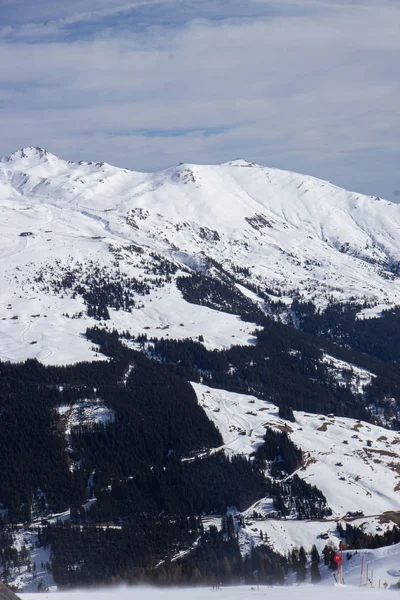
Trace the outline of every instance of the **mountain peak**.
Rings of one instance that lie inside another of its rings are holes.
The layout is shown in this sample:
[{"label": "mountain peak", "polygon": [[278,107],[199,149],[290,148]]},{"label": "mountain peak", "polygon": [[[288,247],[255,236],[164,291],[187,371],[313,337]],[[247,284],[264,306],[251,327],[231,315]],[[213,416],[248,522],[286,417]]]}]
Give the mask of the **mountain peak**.
[{"label": "mountain peak", "polygon": [[58,161],[62,161],[62,159],[42,148],[30,146],[17,150],[10,155],[1,159],[0,158],[0,163],[7,163],[15,165],[21,164],[25,168],[28,166],[33,166],[45,163]]},{"label": "mountain peak", "polygon": [[1,160],[11,162],[18,160],[29,158],[33,156],[44,158],[50,154],[44,148],[38,147],[29,146],[15,151],[10,155]]},{"label": "mountain peak", "polygon": [[223,162],[221,166],[243,167],[261,167],[258,164],[244,159],[236,159],[224,163]]}]

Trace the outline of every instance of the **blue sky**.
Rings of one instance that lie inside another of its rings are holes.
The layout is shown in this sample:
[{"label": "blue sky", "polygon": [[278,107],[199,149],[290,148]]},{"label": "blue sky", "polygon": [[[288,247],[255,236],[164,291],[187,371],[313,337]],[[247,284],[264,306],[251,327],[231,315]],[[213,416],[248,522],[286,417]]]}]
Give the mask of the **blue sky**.
[{"label": "blue sky", "polygon": [[153,171],[181,162],[218,163],[240,157],[266,165],[315,175],[351,189],[391,199],[400,187],[400,69],[400,1],[391,0],[115,0],[0,0],[0,156],[29,145],[41,146],[66,159],[104,161],[133,169]]}]

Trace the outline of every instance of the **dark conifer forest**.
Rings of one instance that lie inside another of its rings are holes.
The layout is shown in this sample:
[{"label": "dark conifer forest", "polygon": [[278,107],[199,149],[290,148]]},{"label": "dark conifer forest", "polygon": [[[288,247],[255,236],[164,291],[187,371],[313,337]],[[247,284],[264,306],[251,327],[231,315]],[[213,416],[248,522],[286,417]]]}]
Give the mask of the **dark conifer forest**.
[{"label": "dark conifer forest", "polygon": [[[201,382],[209,386],[253,395],[277,404],[281,419],[294,422],[293,410],[352,417],[397,428],[399,423],[400,373],[398,349],[399,311],[384,312],[378,328],[373,320],[357,321],[354,305],[330,306],[320,313],[310,304],[293,301],[292,310],[298,320],[297,329],[268,317],[238,293],[227,278],[217,284],[208,277],[180,278],[179,286],[187,300],[221,308],[258,323],[254,344],[210,352],[199,340],[147,339],[145,332],[135,338],[128,332],[107,331],[102,325],[86,330],[87,339],[98,346],[105,360],[62,367],[45,366],[33,359],[20,364],[0,363],[0,458],[1,462],[0,499],[3,517],[0,523],[0,558],[5,568],[19,559],[11,545],[10,528],[36,520],[39,545],[52,548],[52,570],[56,583],[62,587],[123,581],[163,584],[233,582],[243,579],[268,583],[283,583],[291,570],[301,582],[306,575],[305,551],[300,548],[287,557],[276,554],[265,540],[245,557],[240,553],[237,531],[246,524],[229,510],[243,511],[265,496],[272,498],[276,518],[323,519],[332,513],[321,490],[299,478],[295,471],[303,465],[304,455],[285,432],[266,428],[264,440],[252,457],[225,455],[221,434],[198,403],[190,381]],[[114,416],[105,423],[74,425],[67,440],[59,407],[99,400]],[[350,382],[342,386],[322,358],[326,354],[375,373],[362,395]],[[372,539],[349,525],[337,531],[350,547],[384,543],[377,535]],[[104,321],[108,304],[93,283],[86,305]],[[222,530],[203,528],[202,515],[218,515],[222,520]],[[48,522],[46,515],[71,510],[71,519],[63,523]],[[311,557],[311,578],[319,580],[319,556],[314,552]],[[113,287],[113,303],[129,303],[129,296]],[[82,274],[70,272],[67,284],[75,289]],[[190,551],[182,558],[171,560],[181,549]],[[130,349],[125,341],[134,342],[144,351]],[[389,540],[397,539],[398,529]]]}]

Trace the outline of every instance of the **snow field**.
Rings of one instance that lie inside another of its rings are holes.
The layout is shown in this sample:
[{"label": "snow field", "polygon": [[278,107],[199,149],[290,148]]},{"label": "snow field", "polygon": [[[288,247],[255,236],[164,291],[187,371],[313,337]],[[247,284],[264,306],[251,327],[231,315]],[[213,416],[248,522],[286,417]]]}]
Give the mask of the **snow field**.
[{"label": "snow field", "polygon": [[[304,464],[297,472],[299,476],[318,488],[324,493],[335,517],[344,517],[348,511],[362,511],[366,517],[377,516],[384,512],[399,509],[398,490],[399,481],[398,466],[400,450],[400,434],[384,428],[352,419],[318,415],[295,411],[295,423],[280,419],[275,405],[252,396],[214,389],[197,383],[192,383],[200,404],[219,429],[224,441],[224,449],[227,453],[250,455],[262,442],[266,426],[286,431],[294,443],[303,450]],[[257,512],[262,512],[262,506],[257,506]]]},{"label": "snow field", "polygon": [[345,386],[349,380],[350,381],[353,392],[361,394],[364,392],[364,388],[368,386],[376,375],[366,370],[338,359],[326,354],[323,357],[323,362],[328,365],[332,373],[336,376],[338,382],[341,386]]},{"label": "snow field", "polygon": [[353,600],[365,598],[377,598],[384,594],[384,590],[368,589],[362,589],[350,586],[330,587],[313,586],[309,585],[285,587],[272,587],[262,586],[258,589],[254,586],[245,586],[237,587],[222,587],[219,591],[208,588],[120,588],[99,589],[89,591],[61,592],[49,594],[20,594],[21,600],[44,600],[49,597],[53,600],[112,600],[117,599],[124,600],[211,600],[216,596],[222,600],[248,600],[261,597],[271,600],[320,600],[322,593],[324,600],[333,600],[339,597],[345,600]]},{"label": "snow field", "polygon": [[65,435],[70,435],[73,427],[85,425],[86,426],[97,424],[106,424],[113,421],[115,416],[113,411],[105,406],[100,400],[83,400],[68,406],[60,406],[56,408],[61,418],[62,426]]},{"label": "snow field", "polygon": [[[324,304],[329,294],[340,301],[353,297],[370,300],[379,307],[400,303],[400,279],[381,275],[383,269],[400,260],[400,206],[378,199],[355,194],[311,177],[263,167],[241,160],[217,166],[180,165],[155,174],[138,173],[101,163],[68,162],[37,148],[26,148],[0,161],[0,270],[4,283],[0,293],[0,319],[4,319],[0,339],[0,359],[16,361],[34,357],[48,364],[65,364],[98,358],[81,334],[94,322],[86,317],[82,300],[43,292],[36,286],[22,281],[57,258],[64,262],[93,259],[108,268],[115,268],[111,247],[125,248],[134,243],[146,255],[154,251],[183,264],[200,267],[208,257],[222,263],[228,268],[245,267],[250,269],[249,283],[276,289],[286,300],[295,289],[299,289],[303,297]],[[128,313],[113,311],[108,326],[140,333],[144,327],[157,336],[205,338],[206,347],[217,348],[251,341],[251,325],[244,325],[234,316],[187,304],[172,284],[138,300],[143,307]],[[119,259],[122,274],[139,276],[140,270],[126,253]],[[77,314],[83,317],[66,320],[62,313]],[[252,295],[243,285],[238,287],[245,295]],[[370,310],[365,316],[380,314]],[[169,325],[170,331],[162,332]]]},{"label": "snow field", "polygon": [[[45,548],[36,546],[37,536],[34,531],[18,530],[13,532],[15,539],[14,548],[19,551],[25,546],[29,554],[29,560],[31,564],[31,569],[30,571],[25,563],[14,569],[8,581],[8,586],[14,586],[27,592],[37,592],[39,583],[43,584],[43,589],[47,589],[55,591],[57,588],[51,573],[47,571],[46,564],[51,564],[51,551],[50,547]],[[36,570],[33,569],[33,565],[36,565]]]},{"label": "snow field", "polygon": [[[400,573],[399,569],[400,563],[400,543],[395,545],[371,550],[344,551],[343,556],[343,574],[346,584],[359,586],[361,581],[364,586],[366,583],[367,565],[368,567],[368,578],[373,580],[374,589],[379,588],[379,579],[382,585],[385,580],[390,585],[395,585],[400,579]],[[363,572],[361,576],[361,566],[364,559]]]}]

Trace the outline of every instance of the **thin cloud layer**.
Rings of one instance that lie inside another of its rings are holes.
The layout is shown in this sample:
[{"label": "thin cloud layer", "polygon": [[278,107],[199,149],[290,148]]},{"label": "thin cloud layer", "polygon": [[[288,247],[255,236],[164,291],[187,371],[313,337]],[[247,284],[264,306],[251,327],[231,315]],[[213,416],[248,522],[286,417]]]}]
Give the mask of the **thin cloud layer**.
[{"label": "thin cloud layer", "polygon": [[[400,122],[398,65],[400,44],[397,25],[400,18],[400,6],[389,0],[337,1],[322,0],[236,1],[147,0],[115,3],[91,0],[52,3],[42,0],[35,3],[3,0],[0,36],[0,123],[1,127],[0,154],[8,154],[18,147],[38,145],[69,159],[102,160],[140,170],[157,170],[178,162],[223,162],[239,156],[272,166],[310,173],[353,189],[394,199],[393,191],[399,188],[398,167]],[[26,16],[21,22],[21,8]]]}]

